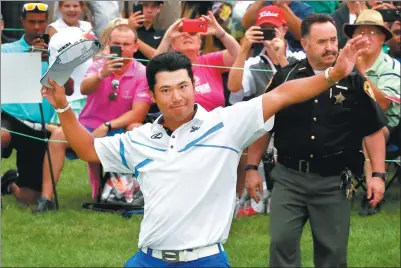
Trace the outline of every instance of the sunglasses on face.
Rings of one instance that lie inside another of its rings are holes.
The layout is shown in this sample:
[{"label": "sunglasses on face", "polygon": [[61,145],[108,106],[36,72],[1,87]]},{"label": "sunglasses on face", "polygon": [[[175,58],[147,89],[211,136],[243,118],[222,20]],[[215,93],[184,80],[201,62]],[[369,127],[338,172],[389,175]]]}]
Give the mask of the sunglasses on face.
[{"label": "sunglasses on face", "polygon": [[40,11],[48,11],[48,5],[43,3],[26,3],[28,4],[24,4],[23,9],[25,11],[32,11],[36,9]]},{"label": "sunglasses on face", "polygon": [[117,80],[113,80],[112,83],[112,87],[113,91],[111,93],[110,91],[109,97],[108,95],[110,101],[113,101],[117,99],[119,86],[119,81]]}]

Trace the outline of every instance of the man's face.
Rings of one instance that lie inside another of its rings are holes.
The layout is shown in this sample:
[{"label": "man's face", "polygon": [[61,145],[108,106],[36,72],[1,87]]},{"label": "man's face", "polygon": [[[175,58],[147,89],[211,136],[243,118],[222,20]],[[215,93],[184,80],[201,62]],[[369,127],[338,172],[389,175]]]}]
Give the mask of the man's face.
[{"label": "man's face", "polygon": [[353,36],[354,37],[361,35],[365,36],[369,38],[370,43],[366,52],[366,55],[372,55],[376,54],[383,49],[382,48],[382,47],[385,41],[385,34],[381,32],[381,30],[375,26],[365,25],[361,26],[358,26],[355,30]]},{"label": "man's face", "polygon": [[110,38],[109,45],[112,46],[121,46],[122,56],[122,57],[127,58],[132,58],[133,54],[138,50],[138,45],[136,41],[136,34],[131,31],[121,31],[117,29],[111,33]]},{"label": "man's face", "polygon": [[337,57],[338,53],[338,47],[337,32],[335,26],[329,22],[323,23],[316,23],[311,25],[309,36],[301,39],[302,45],[310,62],[314,65],[320,69],[325,69],[332,65],[335,61]]},{"label": "man's face", "polygon": [[47,14],[45,13],[41,13],[28,12],[26,15],[25,19],[22,18],[22,23],[25,30],[25,34],[30,38],[34,38],[37,34],[44,33],[45,33],[46,28],[47,24]]},{"label": "man's face", "polygon": [[401,47],[400,49],[401,43],[401,25],[400,21],[395,21],[392,26],[391,29],[392,33],[393,31],[394,36],[388,43],[390,47],[391,54],[397,57],[400,57],[401,55]]},{"label": "man's face", "polygon": [[172,41],[171,46],[175,51],[185,54],[189,51],[194,51],[199,52],[199,51],[201,47],[201,42],[200,37],[198,33],[187,33],[185,32],[180,36],[176,38]]},{"label": "man's face", "polygon": [[156,84],[154,88],[154,98],[158,107],[162,113],[165,119],[180,122],[186,120],[190,116],[191,116],[194,110],[194,105],[195,93],[194,86],[190,78],[186,69],[181,69],[173,72],[164,71],[156,74]]},{"label": "man's face", "polygon": [[153,22],[159,12],[160,12],[161,6],[155,2],[147,2],[145,1],[140,3],[143,5],[143,14],[145,18],[145,21],[149,22]]}]

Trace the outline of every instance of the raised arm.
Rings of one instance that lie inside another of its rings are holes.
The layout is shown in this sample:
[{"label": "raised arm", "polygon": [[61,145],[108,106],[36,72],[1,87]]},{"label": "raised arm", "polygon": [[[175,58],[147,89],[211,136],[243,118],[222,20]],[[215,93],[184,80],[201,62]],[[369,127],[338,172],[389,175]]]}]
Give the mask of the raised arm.
[{"label": "raised arm", "polygon": [[[71,147],[78,156],[82,160],[93,163],[100,163],[100,160],[95,150],[94,143],[94,136],[80,124],[75,115],[72,109],[68,109],[64,112],[58,114],[61,124],[63,128],[64,134],[69,143]],[[51,88],[42,87],[42,96],[48,99],[51,105],[57,109],[61,109],[65,108],[69,105],[65,94],[65,90],[63,86],[59,86],[55,81],[49,80],[49,84],[53,87]]]},{"label": "raised arm", "polygon": [[260,27],[258,26],[253,26],[246,31],[246,32],[240,48],[240,52],[234,63],[231,67],[237,67],[230,70],[227,84],[229,91],[233,92],[237,92],[242,89],[242,84],[244,72],[243,68],[247,59],[253,43],[261,43],[263,39],[263,32],[259,31]]},{"label": "raised arm", "polygon": [[[331,86],[331,83],[326,78],[324,72],[311,77],[294,80],[289,81],[277,87],[273,90],[263,95],[263,106],[264,120],[266,121],[284,107],[297,103],[303,102],[318,95]],[[369,41],[366,37],[358,36],[358,37],[351,39],[340,53],[334,67],[330,69],[329,74],[331,80],[337,82],[350,74],[355,66],[357,58],[366,51]]]}]

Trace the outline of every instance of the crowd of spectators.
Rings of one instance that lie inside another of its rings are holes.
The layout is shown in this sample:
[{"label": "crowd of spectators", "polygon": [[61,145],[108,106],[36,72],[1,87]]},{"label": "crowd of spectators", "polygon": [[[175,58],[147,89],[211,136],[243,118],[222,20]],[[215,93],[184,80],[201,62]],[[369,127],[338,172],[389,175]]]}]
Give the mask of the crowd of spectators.
[{"label": "crowd of spectators", "polygon": [[[130,130],[159,114],[159,110],[152,100],[153,96],[148,90],[145,73],[147,61],[156,55],[171,50],[185,54],[194,65],[195,100],[208,111],[251,99],[264,93],[277,70],[306,57],[301,41],[301,23],[309,14],[320,13],[330,14],[336,23],[338,47],[342,49],[350,36],[343,29],[343,24],[354,24],[362,13],[368,22],[371,16],[379,16],[383,20],[382,10],[398,9],[397,2],[367,1],[168,1],[55,1],[33,2],[1,1],[2,53],[19,52],[36,52],[42,54],[42,73],[46,72],[49,65],[48,47],[52,39],[62,35],[66,38],[78,29],[83,32],[93,32],[101,41],[102,47],[97,56],[75,70],[65,87],[70,89],[69,102],[81,123],[97,137],[101,137]],[[54,209],[52,180],[45,143],[6,131],[11,130],[35,137],[43,137],[39,104],[1,104],[2,129],[1,134],[2,158],[8,158],[14,148],[17,152],[17,172],[10,171],[7,178],[2,180],[2,194],[12,194],[27,204],[37,203],[36,213]],[[388,142],[399,144],[400,94],[400,40],[401,30],[400,19],[384,17],[383,26],[393,33],[380,40],[381,34],[386,34],[382,27],[370,26],[360,26],[355,29],[356,33],[370,36],[375,47],[357,63],[357,70],[369,80],[377,102],[386,114],[389,122],[384,131]],[[76,157],[67,143],[50,142],[49,146],[55,182],[58,182],[66,158],[72,159]],[[42,103],[47,135],[52,140],[65,140],[57,115],[44,98]],[[206,33],[182,32],[182,18],[193,19],[201,18],[209,25]],[[92,187],[92,198],[97,198],[101,173],[100,167],[89,163],[89,176]],[[260,35],[260,28],[273,29],[274,37],[269,41]],[[245,176],[243,169],[246,159],[245,151],[238,169],[238,176]],[[117,46],[121,48],[121,58],[105,58],[109,55],[116,56],[111,48]],[[258,213],[254,208],[238,212],[244,215]],[[237,185],[238,197],[243,196],[244,185]],[[38,34],[48,34],[50,41],[44,39]],[[369,174],[369,163],[365,161],[365,171]],[[367,10],[381,10],[374,13],[366,13]],[[264,176],[263,168],[260,175]]]}]

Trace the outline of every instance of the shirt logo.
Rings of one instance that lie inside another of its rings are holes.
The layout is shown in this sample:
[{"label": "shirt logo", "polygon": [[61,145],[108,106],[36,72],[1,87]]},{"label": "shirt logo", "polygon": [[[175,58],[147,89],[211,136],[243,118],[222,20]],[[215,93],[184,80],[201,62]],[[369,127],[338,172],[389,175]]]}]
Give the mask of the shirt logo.
[{"label": "shirt logo", "polygon": [[152,134],[151,139],[161,139],[163,135],[162,133],[158,133],[153,135]]},{"label": "shirt logo", "polygon": [[190,133],[192,133],[200,129],[200,127],[192,126],[191,129]]},{"label": "shirt logo", "polygon": [[154,39],[157,40],[161,38],[161,36],[154,36]]}]

